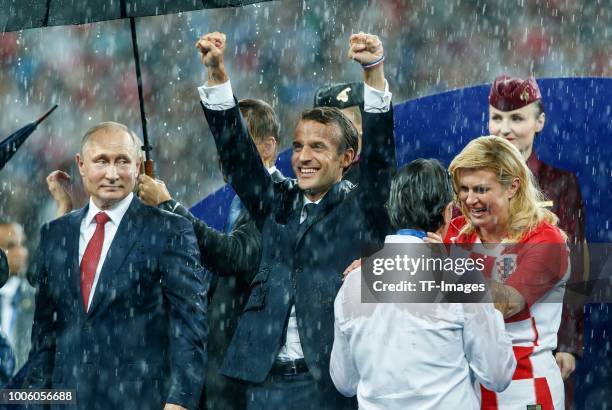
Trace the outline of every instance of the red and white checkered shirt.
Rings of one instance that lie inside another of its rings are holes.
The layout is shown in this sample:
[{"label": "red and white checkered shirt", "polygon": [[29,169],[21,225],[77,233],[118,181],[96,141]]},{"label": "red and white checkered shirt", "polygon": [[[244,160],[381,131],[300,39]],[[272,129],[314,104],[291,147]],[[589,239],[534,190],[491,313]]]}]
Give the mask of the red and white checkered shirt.
[{"label": "red and white checkered shirt", "polygon": [[458,234],[466,222],[463,216],[452,221],[445,239],[445,243],[452,243],[459,246],[451,246],[451,254],[458,256],[468,254],[473,258],[483,258],[485,268],[483,274],[488,278],[514,288],[523,296],[527,305],[522,311],[505,320],[506,330],[512,341],[517,364],[512,383],[503,393],[492,392],[481,386],[476,386],[481,395],[481,408],[488,410],[523,410],[527,409],[556,410],[564,410],[564,388],[560,372],[552,353],[557,345],[557,332],[561,321],[562,303],[566,282],[570,275],[569,252],[562,234],[558,228],[546,222],[542,222],[534,229],[524,235],[517,243],[483,247],[477,234]]}]

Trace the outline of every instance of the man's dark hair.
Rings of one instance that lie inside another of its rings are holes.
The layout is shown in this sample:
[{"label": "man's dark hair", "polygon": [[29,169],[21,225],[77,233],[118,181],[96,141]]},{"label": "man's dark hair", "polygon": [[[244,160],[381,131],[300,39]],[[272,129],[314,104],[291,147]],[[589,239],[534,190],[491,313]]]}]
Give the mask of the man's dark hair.
[{"label": "man's dark hair", "polygon": [[238,106],[245,121],[250,134],[253,139],[257,144],[263,142],[265,138],[271,136],[275,138],[277,142],[277,148],[280,143],[279,139],[280,129],[280,123],[276,114],[270,105],[263,101],[258,99],[243,99],[238,102]]},{"label": "man's dark hair", "polygon": [[434,159],[417,159],[402,167],[392,179],[390,193],[387,204],[387,208],[392,227],[396,230],[408,228],[418,229],[428,232],[434,232],[444,224],[444,209],[453,200],[453,191],[449,175],[440,162]]},{"label": "man's dark hair", "polygon": [[336,125],[340,131],[338,149],[338,155],[350,148],[354,150],[356,155],[358,151],[358,132],[356,128],[351,122],[338,108],[332,107],[315,107],[317,108],[308,109],[302,112],[300,120],[303,121],[314,121],[326,125]]}]

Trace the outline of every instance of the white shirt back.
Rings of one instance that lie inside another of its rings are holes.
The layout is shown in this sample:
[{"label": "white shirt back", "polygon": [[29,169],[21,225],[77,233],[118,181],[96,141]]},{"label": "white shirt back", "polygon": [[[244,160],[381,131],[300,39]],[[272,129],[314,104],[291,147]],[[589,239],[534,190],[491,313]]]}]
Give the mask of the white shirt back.
[{"label": "white shirt back", "polygon": [[[453,408],[460,402],[463,409],[480,409],[479,400],[473,386],[474,378],[496,390],[505,388],[510,382],[516,364],[510,341],[505,332],[502,315],[489,304],[439,304],[361,303],[361,271],[357,269],[348,275],[335,301],[335,338],[331,356],[330,372],[337,389],[346,396],[357,395],[360,409],[440,409]],[[408,236],[387,237],[387,242],[423,242],[417,238]]]}]

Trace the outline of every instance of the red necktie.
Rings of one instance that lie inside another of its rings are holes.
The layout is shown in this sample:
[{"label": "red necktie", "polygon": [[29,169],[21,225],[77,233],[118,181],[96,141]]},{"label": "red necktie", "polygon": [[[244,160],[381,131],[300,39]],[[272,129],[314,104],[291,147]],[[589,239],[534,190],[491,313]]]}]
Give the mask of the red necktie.
[{"label": "red necktie", "polygon": [[100,212],[95,215],[96,225],[96,229],[85,250],[81,263],[81,289],[85,311],[88,311],[88,303],[94,280],[102,249],[104,238],[104,226],[110,219],[108,215],[104,212]]}]

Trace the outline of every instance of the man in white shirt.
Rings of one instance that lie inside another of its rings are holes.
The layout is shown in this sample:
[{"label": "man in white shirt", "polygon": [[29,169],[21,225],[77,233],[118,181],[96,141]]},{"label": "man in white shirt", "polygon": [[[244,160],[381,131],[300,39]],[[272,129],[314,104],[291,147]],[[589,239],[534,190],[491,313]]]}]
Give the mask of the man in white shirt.
[{"label": "man in white shirt", "polygon": [[38,290],[32,337],[32,345],[25,385],[29,388],[75,389],[77,408],[86,410],[147,409],[196,409],[203,385],[207,331],[206,314],[208,279],[199,262],[199,254],[192,224],[184,218],[143,204],[133,194],[140,166],[138,137],[122,124],[107,122],[94,127],[84,135],[76,160],[85,190],[90,196],[88,205],[43,225],[36,267]]},{"label": "man in white shirt", "polygon": [[[451,409],[458,405],[463,409],[477,410],[481,406],[472,384],[474,378],[495,391],[504,390],[510,382],[516,365],[510,340],[506,334],[502,315],[489,303],[361,303],[361,268],[349,273],[335,300],[335,336],[330,365],[330,374],[337,389],[345,396],[357,396],[360,409],[403,409],[428,410]],[[388,205],[390,221],[397,234],[388,236],[385,243],[406,244],[406,252],[410,253],[410,244],[422,244],[427,231],[442,233],[451,216],[452,190],[447,172],[438,161],[418,159],[403,167],[393,179]]]},{"label": "man in white shirt", "polygon": [[15,222],[6,223],[0,222],[0,248],[6,251],[10,275],[5,285],[0,288],[0,329],[7,337],[13,349],[15,356],[15,371],[19,370],[26,361],[30,347],[31,330],[34,312],[35,289],[31,286],[26,277],[26,271],[28,267],[28,251],[25,245],[26,237],[22,226]]},{"label": "man in white shirt", "polygon": [[383,47],[377,36],[361,33],[351,36],[349,56],[362,65],[364,76],[363,152],[362,159],[366,171],[361,173],[358,187],[342,179],[343,172],[353,161],[358,145],[357,130],[337,108],[322,107],[304,111],[296,127],[293,142],[292,166],[297,178],[275,183],[262,165],[239,112],[224,65],[225,35],[211,32],[196,43],[207,71],[208,82],[199,89],[206,117],[214,137],[225,174],[262,233],[262,255],[258,271],[251,283],[250,294],[221,370],[224,375],[248,382],[247,409],[352,409],[356,404],[337,393],[329,377],[329,356],[333,339],[332,302],[340,286],[342,269],[358,256],[362,245],[369,243],[382,243],[386,229],[384,214],[384,199],[388,194],[390,176],[395,164],[391,95],[383,71]]}]

